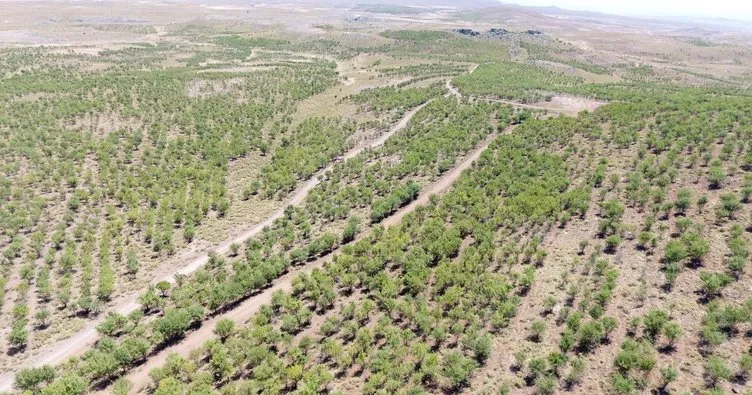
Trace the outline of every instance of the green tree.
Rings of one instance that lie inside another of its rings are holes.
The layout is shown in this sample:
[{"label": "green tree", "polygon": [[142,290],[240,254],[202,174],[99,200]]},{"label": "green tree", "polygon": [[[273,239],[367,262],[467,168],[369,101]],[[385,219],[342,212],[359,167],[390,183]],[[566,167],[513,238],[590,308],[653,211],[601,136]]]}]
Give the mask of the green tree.
[{"label": "green tree", "polygon": [[715,384],[720,381],[725,381],[731,378],[732,373],[721,357],[713,355],[708,360],[706,363],[705,370],[707,376],[712,383]]},{"label": "green tree", "polygon": [[186,242],[191,243],[194,239],[196,234],[196,230],[195,226],[192,221],[190,221],[186,223],[183,233],[183,236]]},{"label": "green tree", "polygon": [[542,358],[535,358],[529,361],[528,368],[529,372],[528,374],[529,378],[535,379],[539,378],[543,376],[547,373],[548,368],[547,361]]},{"label": "green tree", "polygon": [[752,374],[752,353],[749,352],[742,355],[739,362],[739,367],[738,376],[746,380],[749,379],[750,374]]},{"label": "green tree", "polygon": [[216,324],[214,332],[223,340],[227,338],[232,334],[234,330],[235,324],[232,320],[226,318],[218,321]]},{"label": "green tree", "polygon": [[664,260],[667,264],[678,263],[685,259],[688,255],[685,244],[677,240],[670,240],[666,245],[664,253]]},{"label": "green tree", "polygon": [[681,237],[684,244],[685,244],[687,256],[695,262],[701,262],[704,257],[708,254],[710,248],[708,243],[702,237],[695,233],[688,233]]},{"label": "green tree", "polygon": [[154,393],[156,395],[171,395],[180,394],[184,393],[184,385],[174,377],[168,377],[160,380]]},{"label": "green tree", "polygon": [[638,247],[645,250],[654,247],[656,242],[656,237],[654,233],[648,231],[644,231],[639,233],[638,238],[638,244],[637,242]]},{"label": "green tree", "polygon": [[474,351],[476,359],[479,363],[483,363],[490,355],[492,350],[493,345],[493,341],[492,336],[488,334],[485,334],[480,336],[475,340],[474,345]]},{"label": "green tree", "polygon": [[163,299],[159,297],[155,291],[156,289],[153,287],[149,287],[147,291],[143,294],[139,296],[139,302],[142,306],[145,312],[147,313],[151,311],[159,310],[163,307],[165,303]]},{"label": "green tree", "polygon": [[135,250],[129,249],[127,253],[126,264],[126,269],[128,274],[132,276],[138,272],[139,267],[138,258]]},{"label": "green tree", "polygon": [[159,281],[155,286],[155,288],[159,291],[160,295],[160,296],[165,297],[167,296],[167,292],[169,291],[171,287],[171,283],[168,281]]},{"label": "green tree", "polygon": [[664,390],[672,382],[678,378],[678,371],[671,366],[667,366],[660,369],[661,374],[661,386]]},{"label": "green tree", "polygon": [[442,362],[442,372],[444,376],[448,378],[454,389],[457,389],[467,384],[471,374],[476,367],[475,362],[463,356],[459,353],[455,351],[450,351],[444,358]]},{"label": "green tree", "polygon": [[228,354],[227,350],[222,346],[217,346],[211,350],[210,367],[215,379],[221,382],[231,374],[233,370],[233,363]]},{"label": "green tree", "polygon": [[118,333],[124,330],[126,325],[128,321],[127,317],[114,312],[109,312],[105,318],[97,327],[97,332],[105,336],[113,336]]},{"label": "green tree", "polygon": [[591,321],[586,323],[582,326],[578,332],[577,340],[579,347],[585,350],[590,350],[600,343],[604,336],[604,331],[603,327],[601,323],[597,321]]},{"label": "green tree", "polygon": [[539,342],[543,339],[543,336],[546,330],[546,326],[545,322],[540,320],[535,320],[531,326],[530,331],[530,336],[534,341]]},{"label": "green tree", "polygon": [[35,317],[36,318],[38,327],[42,328],[46,328],[49,324],[50,311],[45,308],[41,308],[36,312]]},{"label": "green tree", "polygon": [[571,360],[570,365],[570,371],[565,380],[568,387],[571,388],[580,382],[586,373],[587,367],[586,361],[580,357],[576,357]]},{"label": "green tree", "polygon": [[559,376],[561,368],[565,366],[567,362],[567,357],[563,353],[557,352],[553,352],[548,355],[547,361],[554,375]]},{"label": "green tree", "polygon": [[341,238],[343,244],[351,242],[357,234],[359,230],[359,223],[360,221],[358,217],[352,216],[348,220],[342,234],[342,240]]},{"label": "green tree", "polygon": [[605,241],[605,247],[606,252],[612,253],[615,252],[622,240],[620,236],[618,234],[615,234],[608,236]]},{"label": "green tree", "polygon": [[721,203],[716,210],[716,214],[718,218],[722,218],[733,219],[735,214],[741,207],[741,203],[736,195],[732,193],[729,193],[721,195]]},{"label": "green tree", "polygon": [[670,321],[663,326],[663,332],[664,336],[668,339],[669,343],[669,347],[673,348],[676,342],[682,334],[682,329],[678,322]]},{"label": "green tree", "polygon": [[704,211],[704,207],[707,205],[708,201],[708,197],[705,195],[698,197],[698,199],[697,204],[699,212],[701,213]]},{"label": "green tree", "polygon": [[23,321],[14,323],[9,336],[9,341],[12,347],[21,349],[26,347],[28,340],[28,332],[25,325]]},{"label": "green tree", "polygon": [[645,315],[643,321],[645,328],[645,334],[651,341],[655,341],[657,337],[661,332],[663,328],[669,321],[669,316],[665,311],[657,309],[652,309]]},{"label": "green tree", "polygon": [[552,394],[555,392],[557,384],[556,380],[552,376],[544,375],[535,380],[535,394],[546,395]]},{"label": "green tree", "polygon": [[120,378],[113,383],[112,387],[112,391],[114,395],[127,395],[131,389],[133,385],[130,381],[124,378]]},{"label": "green tree", "polygon": [[634,380],[630,377],[624,375],[620,373],[614,373],[611,377],[611,384],[613,389],[615,393],[620,394],[631,394],[635,392],[636,388],[636,384]]},{"label": "green tree", "polygon": [[726,172],[719,166],[712,166],[709,172],[708,176],[708,180],[711,188],[716,189],[720,188],[727,176]]},{"label": "green tree", "polygon": [[313,394],[326,392],[326,388],[333,378],[333,375],[322,365],[317,364],[313,368],[308,370],[304,373],[303,378],[298,384],[298,392],[305,394]]},{"label": "green tree", "polygon": [[618,327],[618,322],[615,318],[608,316],[606,316],[601,318],[601,323],[603,328],[604,338],[607,339],[609,338],[611,333]]},{"label": "green tree", "polygon": [[605,217],[606,218],[613,221],[617,221],[621,219],[625,209],[622,203],[615,199],[610,199],[612,200],[605,201],[602,205],[603,212]]},{"label": "green tree", "polygon": [[45,366],[39,367],[22,369],[16,374],[14,384],[15,388],[24,391],[28,390],[31,391],[36,392],[42,384],[48,384],[54,380],[56,375],[54,368],[48,365],[43,365]]},{"label": "green tree", "polygon": [[172,339],[183,335],[195,321],[201,319],[203,315],[203,308],[195,305],[190,307],[184,308],[168,309],[163,317],[160,318],[155,321],[154,326],[155,331],[161,335],[165,339]]},{"label": "green tree", "polygon": [[42,390],[42,395],[82,395],[88,388],[88,383],[84,378],[74,374],[68,374],[53,382]]},{"label": "green tree", "polygon": [[702,283],[702,290],[706,297],[712,297],[720,294],[720,293],[726,286],[732,282],[732,277],[725,273],[713,273],[705,271],[701,271],[700,274],[700,279]]},{"label": "green tree", "polygon": [[114,355],[118,362],[122,366],[128,366],[138,361],[141,361],[146,358],[151,348],[151,342],[140,336],[130,336],[121,342],[120,346],[114,351]]},{"label": "green tree", "polygon": [[674,204],[679,214],[684,214],[691,206],[692,198],[692,194],[691,190],[685,189],[680,189],[677,194],[677,198]]}]

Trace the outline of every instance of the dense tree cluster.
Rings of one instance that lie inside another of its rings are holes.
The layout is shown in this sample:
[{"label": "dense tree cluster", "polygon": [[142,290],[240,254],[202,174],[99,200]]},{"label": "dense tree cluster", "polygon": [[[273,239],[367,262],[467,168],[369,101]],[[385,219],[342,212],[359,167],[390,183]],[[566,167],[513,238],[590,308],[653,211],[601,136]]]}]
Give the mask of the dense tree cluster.
[{"label": "dense tree cluster", "polygon": [[[323,270],[301,275],[295,283],[292,294],[277,293],[273,296],[271,305],[262,309],[251,324],[219,342],[209,341],[204,348],[215,385],[224,386],[224,392],[246,391],[251,388],[286,389],[325,388],[337,372],[356,365],[371,372],[364,388],[367,393],[387,388],[391,391],[414,386],[433,385],[455,390],[467,384],[473,370],[488,357],[490,334],[483,329],[486,321],[499,331],[514,314],[523,283],[505,275],[492,273],[495,233],[508,234],[518,227],[554,221],[565,205],[567,184],[561,157],[537,152],[538,141],[554,143],[555,137],[547,136],[544,128],[531,127],[517,135],[500,138],[472,171],[467,173],[447,196],[405,218],[400,226],[376,230],[367,238],[347,247]],[[152,372],[157,392],[162,388],[200,389],[207,384],[186,360],[176,357],[163,369]],[[304,336],[290,343],[280,342],[287,337],[297,338],[300,330],[309,325],[312,311],[321,314],[339,310],[317,328],[317,340]],[[548,211],[539,212],[521,200],[531,193],[557,203]],[[356,290],[365,294],[357,303],[348,302],[346,296]],[[464,237],[474,240],[471,246],[460,248]],[[251,355],[247,351],[250,344],[256,344]],[[501,206],[499,202],[502,190],[506,195]],[[187,383],[176,381],[176,377],[188,378]],[[278,366],[271,370],[260,366]]]},{"label": "dense tree cluster", "polygon": [[262,184],[266,195],[270,196],[279,192],[286,194],[293,190],[299,180],[308,178],[337,156],[343,153],[348,146],[348,138],[356,132],[357,126],[354,122],[341,119],[312,118],[304,121],[292,131],[289,138],[284,138],[280,148],[275,151],[271,163],[262,169]]},{"label": "dense tree cluster", "polygon": [[[315,199],[337,192],[327,182],[354,175],[352,165],[368,160],[374,168],[371,178],[382,179],[388,188],[371,197],[373,208],[372,220],[376,222],[401,205],[415,198],[420,187],[414,180],[403,185],[400,180],[442,173],[442,166],[450,166],[455,158],[468,150],[494,128],[492,114],[500,120],[508,119],[508,108],[480,103],[470,106],[447,99],[425,108],[417,114],[414,123],[379,149],[364,152],[350,161],[338,165],[323,184],[317,186],[308,198],[304,209],[288,207],[284,217],[265,230],[262,236],[246,243],[245,258],[230,264],[222,257],[212,256],[206,267],[187,277],[181,277],[173,288],[159,284],[142,295],[140,299],[144,311],[127,317],[112,314],[97,328],[105,340],[79,361],[73,371],[95,382],[113,377],[160,345],[182,335],[209,312],[216,311],[267,285],[287,270],[290,265],[301,263],[325,254],[339,245],[341,239],[353,239],[352,234],[339,236],[324,230],[327,223],[335,218],[324,217],[323,223],[318,221],[320,208]],[[296,313],[287,316],[283,325],[292,331],[308,322]],[[385,166],[394,155],[404,155],[409,161],[394,169]],[[121,353],[139,356],[131,359],[111,359],[104,365],[102,361],[107,355]],[[332,285],[318,299],[322,309],[328,306],[325,295],[332,295]],[[456,144],[457,136],[463,136],[464,145]],[[135,345],[139,345],[138,351],[124,351]],[[92,365],[109,367],[92,371]],[[158,317],[143,319],[143,313]],[[450,112],[454,116],[446,118]],[[103,349],[99,345],[110,347]]]},{"label": "dense tree cluster", "polygon": [[[25,369],[16,376],[16,388],[34,393],[80,393],[98,383],[108,383],[205,320],[261,290],[290,269],[338,250],[323,268],[300,272],[288,292],[277,292],[244,326],[222,319],[214,329],[216,336],[189,356],[171,355],[163,366],[150,372],[154,393],[336,392],[355,382],[363,393],[460,392],[468,387],[497,353],[497,341],[513,344],[515,384],[545,394],[578,386],[597,369],[604,393],[672,392],[679,375],[697,375],[690,369],[677,370],[673,355],[686,356],[690,347],[700,347],[702,392],[748,383],[752,361],[745,332],[752,321],[752,302],[726,299],[729,294],[740,295],[747,283],[749,204],[752,193],[752,108],[749,97],[732,90],[659,85],[651,77],[618,84],[592,84],[532,63],[507,62],[509,42],[472,40],[446,32],[393,31],[382,34],[393,42],[366,51],[452,62],[380,70],[385,75],[437,76],[461,71],[456,62],[479,61],[478,69],[452,82],[472,99],[439,98],[441,86],[371,88],[349,98],[370,111],[398,114],[429,101],[406,128],[379,147],[332,166],[300,207],[288,207],[281,218],[225,257],[212,254],[207,265],[190,275],[152,286],[140,296],[141,309],[127,316],[109,312],[97,328],[101,338],[91,350],[61,366]],[[309,50],[343,58],[366,50],[323,39],[306,42],[222,35],[210,39],[218,52],[198,51],[185,68],[146,72],[123,66],[95,76],[64,69],[22,74],[26,54],[14,53],[2,62],[11,83],[0,95],[0,134],[5,133],[0,213],[3,260],[20,267],[9,342],[20,351],[27,343],[31,318],[42,328],[49,320],[49,310],[30,311],[26,299],[32,285],[39,297],[83,314],[95,313],[116,292],[120,279],[139,271],[138,245],[158,253],[174,249],[174,231],[192,239],[197,225],[212,211],[221,216],[230,206],[224,179],[229,161],[256,152],[271,158],[248,193],[284,194],[346,150],[363,126],[338,118],[310,118],[293,126],[290,115],[297,101],[330,87],[337,79],[333,64],[294,53]],[[405,216],[397,226],[385,228],[378,223],[417,197],[425,184],[443,174],[480,141],[514,121],[521,123],[510,135],[500,135],[448,192]],[[538,119],[478,98],[488,96],[529,102],[547,98],[556,91],[619,100],[591,113]],[[591,228],[568,264],[549,256],[550,235],[567,234],[570,221]],[[525,42],[519,45],[538,61],[558,61],[598,74],[611,70],[576,60],[568,50]],[[106,61],[155,62],[175,48],[159,44],[104,53]],[[252,75],[221,72],[195,73],[233,64],[254,55],[274,66]],[[132,125],[105,132],[81,124],[104,112]],[[661,272],[666,281],[661,288],[623,262],[626,254],[639,256],[641,270]],[[524,298],[540,298],[534,318],[521,323],[517,317]],[[109,388],[128,392],[126,381],[117,381]],[[65,215],[48,222],[44,215],[55,210]],[[541,277],[555,286],[535,289]],[[37,198],[25,187],[41,184]],[[700,307],[700,318],[685,312]],[[530,336],[511,331],[523,326]]]},{"label": "dense tree cluster", "polygon": [[496,96],[501,98],[526,102],[532,102],[550,97],[550,91],[563,90],[567,87],[582,84],[583,80],[578,77],[572,77],[538,66],[512,62],[483,63],[471,74],[459,76],[452,81],[461,91],[468,94],[484,96]]},{"label": "dense tree cluster", "polygon": [[503,59],[509,59],[509,47],[503,42],[494,40],[485,41],[459,36],[450,32],[444,31],[396,30],[383,32],[382,36],[393,39],[392,43],[368,49],[372,52],[383,52],[394,56],[447,61],[452,62],[496,62]]},{"label": "dense tree cluster", "polygon": [[[0,100],[0,131],[6,142],[1,146],[3,169],[0,182],[4,185],[0,213],[2,259],[6,266],[19,265],[24,278],[18,290],[10,343],[21,351],[29,341],[29,319],[36,316],[39,328],[46,328],[52,316],[96,313],[120,286],[138,271],[139,252],[173,253],[180,228],[186,241],[191,242],[196,228],[211,211],[222,217],[231,205],[225,181],[229,161],[270,148],[261,131],[265,123],[294,109],[295,102],[324,90],[336,82],[336,74],[329,62],[313,62],[246,74],[216,72],[199,74],[187,67],[146,71],[126,66],[133,59],[162,53],[172,47],[139,46],[125,50],[105,52],[101,59],[123,63],[125,67],[92,74],[69,69],[43,69],[6,78]],[[324,159],[308,154],[309,166],[296,166],[302,177],[337,153],[333,152]],[[55,308],[30,311],[27,300],[33,294],[45,303],[52,301],[64,311]],[[308,130],[317,129],[328,122],[337,133],[348,134],[352,127],[334,121],[320,121],[325,123],[309,125]],[[328,134],[325,145],[338,152],[344,144],[335,145]],[[20,63],[44,56],[32,51]],[[301,139],[300,132],[288,138],[295,143]],[[202,92],[203,88],[216,86],[219,90]],[[33,100],[19,100],[28,95],[39,96]],[[291,157],[283,151],[280,158]]]},{"label": "dense tree cluster", "polygon": [[584,70],[596,74],[606,75],[611,73],[610,67],[596,64],[597,60],[595,59],[582,60],[582,58],[588,55],[585,51],[580,50],[573,45],[564,43],[559,41],[548,41],[543,45],[536,43],[532,40],[528,41],[524,40],[520,42],[520,47],[526,50],[529,58],[537,61],[552,62],[559,64],[570,66],[574,68]]},{"label": "dense tree cluster", "polygon": [[393,87],[377,88],[367,89],[362,91],[355,95],[349,99],[359,104],[365,111],[374,111],[377,113],[397,111],[402,114],[407,109],[415,107],[428,101],[429,99],[440,96],[445,90],[441,84],[435,84],[426,88],[405,88],[401,89]]},{"label": "dense tree cluster", "polygon": [[426,64],[423,64],[383,68],[378,69],[379,74],[384,76],[403,75],[408,75],[416,77],[424,77],[429,78],[455,76],[467,72],[468,68],[466,65],[462,65],[441,63],[430,63]]},{"label": "dense tree cluster", "polygon": [[[451,99],[436,99],[416,114],[407,129],[390,138],[382,148],[371,150],[335,167],[331,175],[309,194],[306,207],[314,216],[328,221],[346,218],[350,211],[359,207],[373,206],[376,199],[382,199],[378,206],[395,208],[400,205],[396,199],[395,188],[402,185],[410,178],[435,177],[443,173],[453,165],[457,157],[469,150],[495,129],[492,119],[494,113],[502,128],[509,120],[509,108],[482,103],[466,105]],[[391,210],[379,209],[378,219]],[[398,199],[406,203],[411,199]],[[394,195],[384,201],[388,195]],[[407,197],[415,195],[410,192]]]}]

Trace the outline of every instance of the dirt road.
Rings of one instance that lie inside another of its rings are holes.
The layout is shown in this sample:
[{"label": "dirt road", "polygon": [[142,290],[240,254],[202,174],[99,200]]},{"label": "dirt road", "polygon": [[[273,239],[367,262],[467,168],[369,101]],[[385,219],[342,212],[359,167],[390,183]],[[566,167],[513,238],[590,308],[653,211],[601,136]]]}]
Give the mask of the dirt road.
[{"label": "dirt road", "polygon": [[[482,100],[504,104],[518,108],[543,111],[555,114],[561,114],[576,115],[581,111],[592,111],[607,103],[582,97],[568,96],[553,96],[549,101],[543,102],[544,101],[528,104],[502,99],[469,96],[471,98],[477,100]],[[460,90],[453,86],[450,79],[446,81],[445,87],[448,91],[447,96],[454,96],[461,100],[464,97]],[[475,70],[474,67],[471,72]]]},{"label": "dirt road", "polygon": [[[448,79],[445,86],[448,91],[448,95],[451,95],[457,97],[458,99],[462,99],[463,97],[462,93],[456,88],[451,84],[452,80]],[[478,67],[480,65],[476,64],[472,66],[473,67],[469,70],[468,74],[472,74]]]},{"label": "dirt road", "polygon": [[[283,216],[284,210],[289,205],[298,205],[304,201],[310,191],[320,182],[319,178],[332,169],[334,165],[332,164],[320,170],[290,195],[283,205],[264,220],[238,232],[221,243],[178,265],[170,265],[159,268],[153,274],[153,284],[162,281],[173,283],[175,274],[188,274],[193,273],[208,262],[210,251],[221,255],[229,251],[232,244],[241,244],[246,240],[262,231],[264,227],[269,226],[277,219]],[[56,365],[62,363],[72,356],[80,354],[92,346],[98,338],[96,327],[107,314],[101,314],[99,319],[93,320],[73,336],[50,345],[17,366],[18,370],[28,367],[46,365]],[[354,148],[345,153],[344,159],[352,158],[366,149],[375,148],[382,145],[393,135],[406,127],[414,115],[428,103],[427,102],[406,113],[390,130],[371,141]],[[110,310],[125,315],[140,308],[138,301],[139,293],[130,293],[117,299]],[[11,391],[14,379],[14,372],[10,372],[0,376],[0,392]]]},{"label": "dirt road", "polygon": [[451,84],[451,79],[447,79],[445,86],[448,91],[450,96],[451,95],[456,97],[461,100],[463,96],[461,92]]},{"label": "dirt road", "polygon": [[[200,328],[190,333],[180,342],[164,349],[152,356],[143,364],[130,371],[126,378],[133,383],[131,393],[137,393],[148,386],[150,382],[149,371],[164,364],[168,355],[175,353],[185,356],[192,350],[198,348],[206,341],[214,337],[213,331],[217,322],[222,319],[229,319],[241,326],[258,311],[261,306],[270,303],[272,294],[277,291],[290,291],[292,287],[292,280],[300,274],[321,267],[340,251],[338,249],[304,266],[293,269],[275,281],[271,287],[265,289],[260,293],[249,298],[230,311],[212,318],[204,322]],[[419,206],[428,203],[431,195],[441,194],[450,188],[454,181],[479,158],[482,153],[497,137],[499,133],[492,133],[474,149],[464,156],[462,160],[450,170],[443,174],[440,178],[423,188],[418,198],[407,206],[403,207],[381,222],[385,226],[392,226],[398,224],[405,215],[414,210]],[[510,133],[516,126],[509,126],[502,133]],[[360,239],[366,235],[361,235],[356,240]]]},{"label": "dirt road", "polygon": [[[551,112],[558,113],[564,112],[564,110],[559,108],[546,107],[532,104],[525,104],[501,99],[487,98],[481,98],[469,96],[472,98],[479,100],[484,100],[490,102],[494,102],[508,105],[514,107],[526,109],[547,111]],[[447,80],[445,86],[449,93],[448,94],[456,97],[459,99],[463,99],[463,94],[456,88],[451,84],[451,80]]]},{"label": "dirt road", "polygon": [[[153,283],[164,281],[174,282],[174,274],[191,274],[208,262],[208,253],[213,251],[221,255],[228,252],[232,244],[241,244],[283,215],[284,208],[289,205],[298,205],[303,202],[308,194],[319,182],[319,178],[333,167],[333,164],[318,172],[296,190],[281,207],[264,220],[241,231],[213,248],[204,251],[199,255],[189,259],[183,265],[168,265],[155,270]],[[32,366],[55,365],[63,362],[71,356],[80,354],[93,345],[98,336],[95,328],[106,314],[102,314],[101,318],[92,321],[71,337],[53,344],[17,365],[16,370]],[[491,140],[486,140],[479,148],[468,154],[467,159],[439,179],[414,202],[385,220],[386,225],[396,224],[407,213],[418,205],[426,203],[430,194],[444,192],[461,172],[477,158]],[[372,141],[354,148],[345,154],[343,158],[348,159],[357,155],[364,150],[382,145],[395,133],[405,128],[415,114],[430,101],[410,111],[387,132]],[[563,113],[572,114],[583,109],[576,105],[556,106],[560,103],[552,103],[554,107],[546,107],[495,99],[487,100],[524,108],[544,110],[554,113]],[[111,310],[125,315],[139,308],[138,293],[131,293],[118,298]],[[14,378],[14,371],[0,376],[0,391],[11,391]],[[461,97],[461,93],[448,82],[447,85],[449,92],[445,95]],[[587,106],[594,108],[605,103],[587,101]],[[209,329],[213,325],[206,324]],[[263,294],[256,297],[263,298]],[[284,283],[280,278],[280,284]]]},{"label": "dirt road", "polygon": [[607,103],[582,97],[568,96],[554,96],[548,101],[542,101],[530,104],[525,104],[507,100],[490,98],[480,99],[483,100],[504,104],[519,108],[544,111],[555,114],[566,114],[571,116],[575,116],[582,111],[593,111],[599,107]]}]

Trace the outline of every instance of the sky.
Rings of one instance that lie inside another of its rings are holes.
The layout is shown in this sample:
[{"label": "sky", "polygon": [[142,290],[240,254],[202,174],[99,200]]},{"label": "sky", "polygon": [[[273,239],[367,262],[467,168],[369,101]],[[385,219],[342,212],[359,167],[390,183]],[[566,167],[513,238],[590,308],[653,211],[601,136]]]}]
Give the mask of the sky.
[{"label": "sky", "polygon": [[523,5],[540,6],[557,6],[564,9],[594,11],[634,16],[683,16],[723,18],[752,20],[752,0],[613,0],[502,0],[503,2]]}]

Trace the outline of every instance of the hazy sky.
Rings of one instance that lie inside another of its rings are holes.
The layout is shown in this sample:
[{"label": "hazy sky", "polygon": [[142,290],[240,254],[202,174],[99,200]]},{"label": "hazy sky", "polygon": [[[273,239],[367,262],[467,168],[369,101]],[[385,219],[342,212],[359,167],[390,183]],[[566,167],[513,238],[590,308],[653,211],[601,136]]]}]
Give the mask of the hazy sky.
[{"label": "hazy sky", "polygon": [[504,2],[524,5],[543,6],[556,6],[567,9],[596,11],[628,15],[690,16],[721,17],[736,19],[752,19],[752,0],[501,0]]}]

